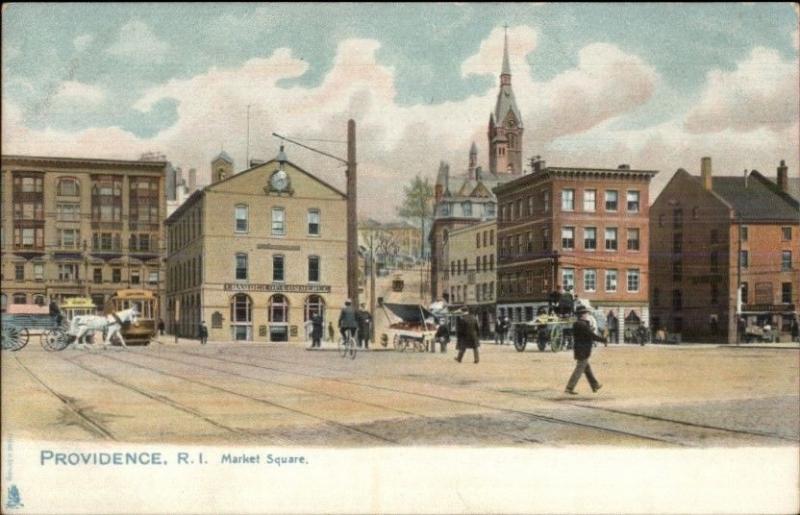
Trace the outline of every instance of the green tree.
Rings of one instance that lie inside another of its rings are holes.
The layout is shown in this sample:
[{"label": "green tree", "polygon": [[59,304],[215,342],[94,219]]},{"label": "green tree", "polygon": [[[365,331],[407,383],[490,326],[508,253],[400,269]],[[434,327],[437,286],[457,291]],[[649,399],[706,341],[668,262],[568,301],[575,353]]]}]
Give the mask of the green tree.
[{"label": "green tree", "polygon": [[426,227],[430,229],[433,212],[433,204],[434,192],[433,187],[428,178],[422,179],[418,174],[410,183],[403,188],[404,195],[402,204],[397,208],[397,212],[400,217],[406,219],[411,223],[420,227],[421,237],[420,257],[424,256],[425,240],[426,242],[425,233]]}]

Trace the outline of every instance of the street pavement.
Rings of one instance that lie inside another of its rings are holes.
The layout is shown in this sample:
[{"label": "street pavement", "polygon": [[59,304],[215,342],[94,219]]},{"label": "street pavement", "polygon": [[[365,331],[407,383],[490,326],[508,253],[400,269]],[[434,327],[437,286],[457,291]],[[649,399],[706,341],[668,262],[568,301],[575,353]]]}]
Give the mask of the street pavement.
[{"label": "street pavement", "polygon": [[480,364],[474,364],[469,350],[462,363],[455,363],[453,348],[448,354],[377,349],[359,352],[354,360],[340,357],[333,343],[324,342],[322,351],[309,350],[306,345],[217,342],[201,345],[196,340],[165,338],[146,347],[70,349],[54,353],[44,351],[34,340],[20,352],[2,354],[2,420],[4,431],[17,437],[51,440],[283,445],[386,446],[407,445],[539,446],[601,445],[635,447],[704,447],[797,446],[800,441],[799,346],[613,345],[596,347],[590,362],[603,387],[596,395],[582,378],[576,397],[563,393],[574,364],[571,352],[516,351],[511,345],[482,344]]}]

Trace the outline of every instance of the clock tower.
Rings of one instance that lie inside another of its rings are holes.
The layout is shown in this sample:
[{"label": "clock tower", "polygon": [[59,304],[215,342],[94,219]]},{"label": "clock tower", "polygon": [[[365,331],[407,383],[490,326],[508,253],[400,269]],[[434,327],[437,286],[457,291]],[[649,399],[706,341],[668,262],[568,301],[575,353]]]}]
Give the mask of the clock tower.
[{"label": "clock tower", "polygon": [[490,169],[493,174],[507,174],[520,175],[522,171],[522,147],[523,125],[521,115],[516,103],[511,83],[511,75],[508,52],[507,26],[506,28],[503,61],[500,77],[500,89],[498,93],[495,110],[490,116],[488,130]]}]

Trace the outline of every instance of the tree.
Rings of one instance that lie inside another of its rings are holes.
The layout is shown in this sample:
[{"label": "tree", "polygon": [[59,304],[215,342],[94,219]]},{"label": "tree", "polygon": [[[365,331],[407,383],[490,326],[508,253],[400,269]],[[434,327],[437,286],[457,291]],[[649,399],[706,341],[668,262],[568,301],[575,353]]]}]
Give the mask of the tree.
[{"label": "tree", "polygon": [[433,187],[427,177],[423,180],[418,174],[408,185],[403,187],[404,193],[404,197],[401,206],[396,210],[399,216],[410,221],[410,223],[415,224],[419,223],[421,232],[420,253],[420,257],[424,256],[425,240],[425,228],[431,224],[425,224],[432,219],[433,213],[433,202],[434,194]]}]

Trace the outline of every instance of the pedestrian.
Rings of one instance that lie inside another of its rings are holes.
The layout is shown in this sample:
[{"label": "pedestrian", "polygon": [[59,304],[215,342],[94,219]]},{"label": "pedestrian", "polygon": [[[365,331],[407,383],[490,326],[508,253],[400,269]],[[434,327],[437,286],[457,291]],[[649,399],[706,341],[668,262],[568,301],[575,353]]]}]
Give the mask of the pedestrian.
[{"label": "pedestrian", "polygon": [[551,314],[558,311],[559,307],[562,292],[561,291],[561,285],[556,285],[556,289],[550,292],[548,296],[548,312]]},{"label": "pedestrian", "polygon": [[456,343],[458,354],[455,360],[460,363],[467,348],[471,348],[473,352],[475,364],[479,363],[479,332],[477,320],[470,312],[464,311],[457,321],[456,328],[457,343]]},{"label": "pedestrian", "polygon": [[54,298],[51,298],[49,305],[49,315],[54,321],[56,326],[60,326],[63,320],[63,315],[62,317],[61,311]]},{"label": "pedestrian", "polygon": [[618,321],[613,311],[610,311],[607,317],[607,325],[609,337],[608,336],[608,341],[612,343],[618,343]]},{"label": "pedestrian", "polygon": [[591,316],[589,311],[586,307],[582,306],[577,309],[576,314],[578,318],[573,325],[573,335],[574,341],[573,354],[576,361],[576,366],[570,378],[566,387],[565,392],[573,395],[577,394],[574,389],[581,376],[585,374],[589,382],[593,392],[597,392],[602,386],[597,380],[593,374],[589,361],[592,349],[592,341],[606,342],[606,339],[592,332],[589,317]]},{"label": "pedestrian", "polygon": [[312,317],[311,321],[312,323],[312,329],[311,333],[312,343],[312,348],[321,348],[321,341],[323,334],[323,320],[319,313],[315,313]]},{"label": "pedestrian", "polygon": [[800,317],[796,313],[792,318],[790,327],[791,337],[791,342],[800,342]]},{"label": "pedestrian", "polygon": [[440,345],[440,353],[447,353],[447,345],[450,340],[450,331],[448,325],[447,319],[444,319],[437,328],[435,335],[435,339]]},{"label": "pedestrian", "polygon": [[500,317],[496,325],[495,332],[495,343],[500,345],[504,344],[505,337],[508,327],[508,317]]},{"label": "pedestrian", "polygon": [[209,335],[207,326],[205,321],[202,321],[199,327],[199,336],[200,342],[203,346],[207,343],[208,339],[208,335]]},{"label": "pedestrian", "polygon": [[371,317],[368,311],[366,311],[365,304],[361,302],[360,307],[356,314],[358,323],[358,347],[363,347],[368,350],[369,336],[369,332],[371,321]]},{"label": "pedestrian", "polygon": [[158,324],[158,328],[160,336],[163,336],[164,334],[165,328],[165,324],[163,320],[164,319],[159,318]]},{"label": "pedestrian", "polygon": [[563,317],[567,317],[573,314],[574,306],[574,298],[572,292],[572,285],[566,285],[564,293],[560,296],[559,305],[559,314]]},{"label": "pedestrian", "polygon": [[338,324],[342,338],[346,341],[350,336],[357,338],[358,326],[357,313],[350,299],[346,299],[345,304],[340,313]]},{"label": "pedestrian", "polygon": [[330,323],[329,321],[328,328],[328,341],[330,342],[334,342],[335,336],[335,331],[331,321]]}]

